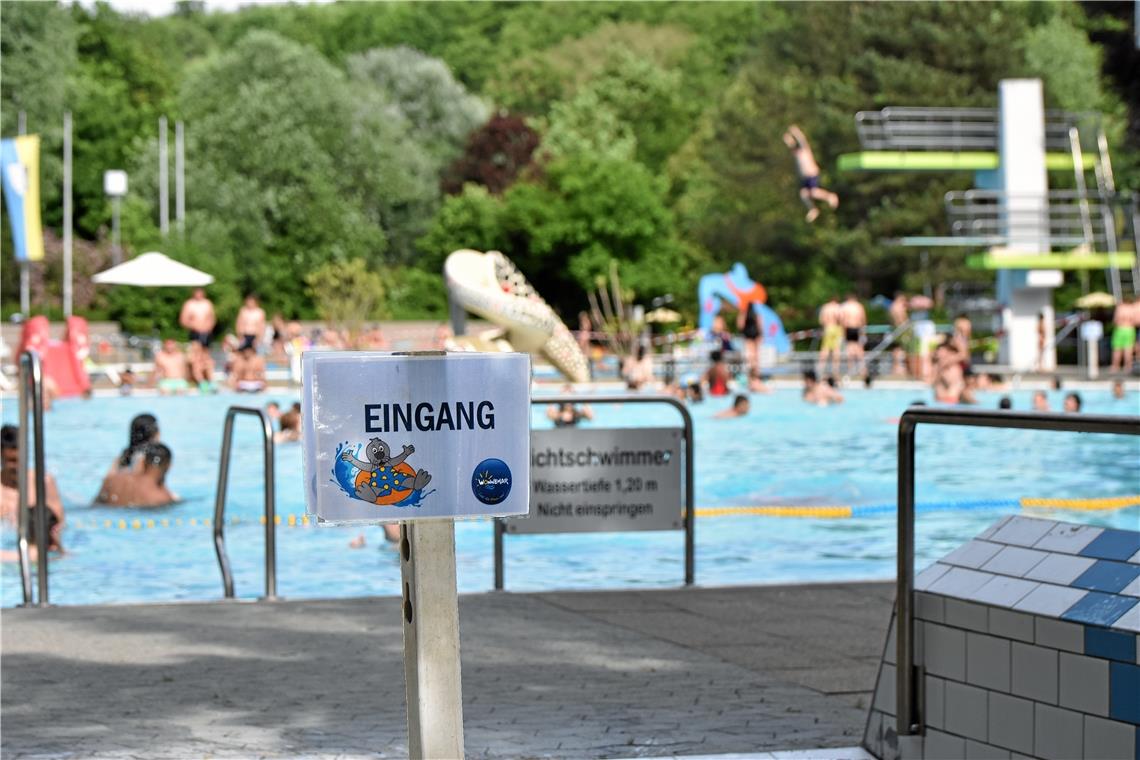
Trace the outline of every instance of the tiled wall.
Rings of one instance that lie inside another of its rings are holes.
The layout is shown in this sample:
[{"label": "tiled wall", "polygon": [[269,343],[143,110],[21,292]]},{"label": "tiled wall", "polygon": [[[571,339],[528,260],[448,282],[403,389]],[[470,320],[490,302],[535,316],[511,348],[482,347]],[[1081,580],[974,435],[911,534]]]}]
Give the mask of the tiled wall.
[{"label": "tiled wall", "polygon": [[999,522],[916,577],[915,665],[924,668],[919,697],[924,736],[899,742],[895,732],[895,626],[892,622],[863,744],[881,758],[1071,758],[1140,760],[1140,534],[1015,516]]}]

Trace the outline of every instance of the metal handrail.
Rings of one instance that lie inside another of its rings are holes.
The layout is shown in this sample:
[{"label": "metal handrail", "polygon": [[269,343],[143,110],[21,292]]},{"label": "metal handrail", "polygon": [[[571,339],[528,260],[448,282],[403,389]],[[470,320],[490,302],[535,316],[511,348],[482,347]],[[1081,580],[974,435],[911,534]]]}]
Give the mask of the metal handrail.
[{"label": "metal handrail", "polygon": [[[999,111],[995,108],[887,107],[877,111],[859,111],[855,117],[857,134],[863,150],[923,150],[951,151],[974,150],[991,151],[996,149],[999,137]],[[1046,147],[1053,150],[1068,150],[1068,131],[1070,127],[1081,124],[1099,126],[1099,115],[1091,112],[1068,112],[1050,109],[1045,111],[1044,127]]]},{"label": "metal handrail", "polygon": [[276,589],[275,508],[274,438],[271,420],[262,409],[232,406],[227,411],[221,449],[213,526],[214,543],[222,575],[225,598],[234,598],[234,581],[226,550],[224,534],[226,496],[234,420],[237,415],[244,414],[259,417],[264,437],[264,480],[265,556],[265,594],[263,599],[270,601],[277,599]]},{"label": "metal handrail", "polygon": [[32,426],[34,430],[34,449],[36,504],[36,530],[38,598],[37,606],[49,606],[49,584],[48,580],[49,546],[46,494],[46,475],[44,449],[42,362],[37,351],[27,350],[21,353],[19,361],[20,380],[19,401],[20,429],[18,449],[18,551],[24,606],[32,604],[32,586],[27,536],[29,524],[28,483],[28,404],[30,399],[32,407]]},{"label": "metal handrail", "polygon": [[897,612],[896,660],[897,732],[900,736],[922,734],[925,726],[916,704],[917,689],[916,678],[917,669],[913,667],[914,643],[914,609],[915,431],[918,424],[925,424],[1129,435],[1140,435],[1140,417],[1082,414],[1037,413],[1012,411],[989,411],[911,407],[901,415],[898,432],[898,510],[897,541],[898,545],[896,598]]},{"label": "metal handrail", "polygon": [[[695,568],[695,513],[694,460],[693,449],[694,439],[692,418],[688,409],[682,402],[670,396],[655,395],[606,394],[602,395],[560,395],[536,397],[531,399],[532,406],[569,403],[610,404],[635,403],[660,403],[672,406],[680,412],[683,424],[682,436],[685,446],[685,484],[684,489],[685,507],[683,519],[683,527],[685,534],[684,585],[689,586],[694,584]],[[502,590],[504,586],[503,537],[505,531],[505,522],[501,518],[495,520],[494,541],[494,590]]]}]

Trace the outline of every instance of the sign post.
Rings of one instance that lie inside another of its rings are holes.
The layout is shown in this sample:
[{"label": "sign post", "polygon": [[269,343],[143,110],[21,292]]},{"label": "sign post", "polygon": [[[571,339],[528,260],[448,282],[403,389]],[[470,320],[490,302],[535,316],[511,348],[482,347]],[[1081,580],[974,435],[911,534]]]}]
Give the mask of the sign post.
[{"label": "sign post", "polygon": [[530,362],[526,354],[491,354],[308,352],[302,357],[303,393],[303,440],[307,507],[318,525],[400,523],[403,627],[410,758],[463,757],[461,678],[454,531],[454,519],[490,516],[526,516],[530,506]]}]

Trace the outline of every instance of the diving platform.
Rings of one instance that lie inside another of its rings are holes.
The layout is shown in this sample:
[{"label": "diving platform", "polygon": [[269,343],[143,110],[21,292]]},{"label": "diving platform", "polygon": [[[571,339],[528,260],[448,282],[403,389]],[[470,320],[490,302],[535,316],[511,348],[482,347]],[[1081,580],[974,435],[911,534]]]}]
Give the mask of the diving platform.
[{"label": "diving platform", "polygon": [[[989,151],[862,151],[838,156],[838,167],[840,171],[989,171],[997,170],[1000,162],[998,153]],[[1046,170],[1072,172],[1074,165],[1073,155],[1066,153],[1052,152],[1045,155]],[[1091,170],[1096,166],[1095,156],[1086,154],[1081,157],[1082,169]]]},{"label": "diving platform", "polygon": [[1130,269],[1137,260],[1134,252],[1104,252],[1025,253],[1019,252],[986,252],[969,255],[966,261],[968,268],[988,270],[1043,270],[1048,269],[1070,271],[1083,270]]}]

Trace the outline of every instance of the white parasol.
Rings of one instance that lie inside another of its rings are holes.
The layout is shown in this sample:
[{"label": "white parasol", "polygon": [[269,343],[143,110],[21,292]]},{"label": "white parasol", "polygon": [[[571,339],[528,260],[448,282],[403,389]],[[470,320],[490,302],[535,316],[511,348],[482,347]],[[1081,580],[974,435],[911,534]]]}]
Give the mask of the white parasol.
[{"label": "white parasol", "polygon": [[161,253],[148,251],[128,261],[96,274],[92,278],[93,282],[100,284],[132,285],[142,287],[199,287],[208,285],[214,282],[213,276],[172,259]]}]

